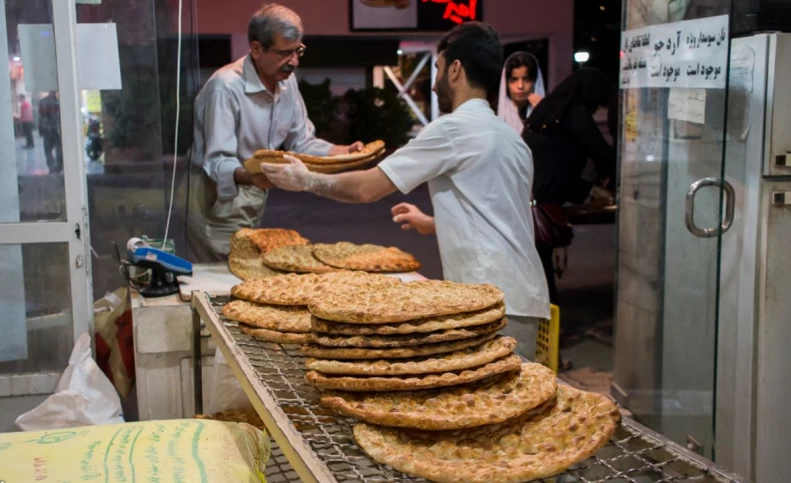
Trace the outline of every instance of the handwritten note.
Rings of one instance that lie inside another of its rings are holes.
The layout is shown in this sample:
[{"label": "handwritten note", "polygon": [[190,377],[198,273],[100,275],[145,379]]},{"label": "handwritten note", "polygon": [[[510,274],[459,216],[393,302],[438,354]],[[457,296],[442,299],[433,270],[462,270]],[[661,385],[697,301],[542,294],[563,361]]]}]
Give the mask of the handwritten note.
[{"label": "handwritten note", "polygon": [[622,89],[633,88],[681,87],[690,88],[725,88],[728,62],[728,15],[664,24],[623,32],[622,37],[621,66],[620,84]]},{"label": "handwritten note", "polygon": [[670,88],[668,104],[668,118],[700,124],[705,124],[705,118],[706,94],[706,89]]}]

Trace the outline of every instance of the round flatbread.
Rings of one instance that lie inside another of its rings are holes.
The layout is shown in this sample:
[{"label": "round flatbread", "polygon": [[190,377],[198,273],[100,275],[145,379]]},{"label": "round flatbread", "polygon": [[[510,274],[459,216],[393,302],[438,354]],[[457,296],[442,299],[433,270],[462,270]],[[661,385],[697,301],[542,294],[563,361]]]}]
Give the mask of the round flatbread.
[{"label": "round flatbread", "polygon": [[244,281],[258,278],[265,278],[284,273],[267,267],[263,262],[263,258],[259,255],[254,258],[244,258],[233,256],[229,256],[228,263],[230,272]]},{"label": "round flatbread", "polygon": [[223,314],[230,319],[254,327],[284,332],[311,333],[310,314],[303,306],[273,306],[262,305],[240,300],[235,300],[223,306]]},{"label": "round flatbread", "polygon": [[490,284],[475,285],[436,280],[428,280],[398,284],[373,290],[369,287],[353,287],[341,290],[328,290],[313,299],[309,306],[310,313],[319,318],[339,322],[365,324],[381,324],[411,321],[419,319],[464,313],[487,309],[503,302],[505,296],[501,290]]},{"label": "round flatbread", "polygon": [[333,288],[342,287],[347,288],[361,286],[371,291],[380,286],[400,284],[402,282],[396,278],[387,276],[370,274],[363,272],[335,272],[324,274],[286,274],[260,279],[246,281],[232,288],[231,294],[236,298],[262,304],[277,305],[294,305],[307,306],[311,298],[318,294]]},{"label": "round flatbread", "polygon": [[555,373],[543,365],[532,363],[522,363],[520,371],[512,372],[467,385],[441,389],[391,393],[377,393],[369,394],[331,391],[323,394],[320,401],[322,405],[330,408],[343,415],[356,418],[368,423],[377,425],[428,430],[444,430],[470,428],[504,422],[520,416],[548,401],[554,401],[557,388]]},{"label": "round flatbread", "polygon": [[247,326],[243,324],[239,324],[240,330],[244,333],[251,336],[256,339],[268,342],[283,344],[303,344],[310,341],[310,335],[302,333],[283,332]]},{"label": "round flatbread", "polygon": [[472,339],[410,347],[382,349],[360,348],[332,348],[311,344],[303,346],[302,351],[306,356],[323,359],[340,360],[383,359],[402,359],[427,356],[452,352],[479,345],[494,338],[497,333],[493,333]]},{"label": "round flatbread", "polygon": [[359,151],[349,154],[345,154],[323,157],[319,157],[307,156],[303,157],[303,161],[310,162],[317,164],[322,162],[331,163],[336,163],[354,161],[374,155],[381,154],[385,148],[385,142],[382,140],[377,140],[367,144]]},{"label": "round flatbread", "polygon": [[473,382],[510,371],[516,371],[520,369],[521,360],[520,356],[512,355],[476,368],[438,374],[416,375],[400,377],[366,377],[328,376],[315,371],[310,371],[305,375],[308,383],[322,390],[334,390],[356,392],[407,391],[455,386]]},{"label": "round flatbread", "polygon": [[314,317],[311,320],[313,331],[330,334],[351,335],[400,335],[425,333],[476,326],[492,323],[503,318],[505,314],[505,304],[500,304],[490,308],[479,311],[425,319],[395,324],[383,324],[371,325],[349,324],[330,321]]},{"label": "round flatbread", "polygon": [[555,405],[542,412],[535,412],[515,421],[458,431],[422,432],[394,429],[361,424],[354,427],[354,436],[361,448],[376,461],[411,475],[439,482],[520,482],[547,478],[561,473],[571,466],[592,456],[612,437],[620,420],[620,414],[613,401],[602,395],[580,391],[566,386],[559,386]]},{"label": "round flatbread", "polygon": [[348,270],[358,270],[370,272],[390,272],[397,273],[417,271],[420,267],[420,263],[411,255],[397,248],[368,244],[359,245],[347,242],[341,242],[333,244],[313,244],[313,253],[316,258],[327,265]]},{"label": "round flatbread", "polygon": [[510,337],[500,337],[477,346],[445,354],[424,358],[404,360],[348,361],[339,361],[308,358],[306,365],[308,369],[331,375],[372,376],[396,376],[438,373],[463,370],[484,365],[496,360],[512,354],[516,347],[516,340]]},{"label": "round flatbread", "polygon": [[332,164],[317,164],[305,163],[309,170],[313,172],[329,174],[336,173],[362,167],[376,160],[379,156],[378,154],[354,161]]},{"label": "round flatbread", "polygon": [[289,272],[308,273],[326,273],[338,270],[321,262],[314,257],[312,253],[312,247],[308,245],[292,245],[277,248],[263,255],[263,260],[266,265],[273,269]]},{"label": "round flatbread", "polygon": [[313,343],[328,347],[386,348],[409,347],[459,340],[469,339],[496,332],[507,326],[507,319],[503,318],[499,321],[488,324],[466,328],[445,330],[432,333],[383,336],[375,335],[364,335],[354,336],[327,334],[312,332]]},{"label": "round flatbread", "polygon": [[293,230],[277,228],[253,229],[242,228],[232,236],[231,253],[234,253],[234,239],[249,239],[255,246],[258,250],[260,254],[265,254],[277,248],[285,246],[304,245],[309,244],[309,240],[303,237],[297,232]]}]

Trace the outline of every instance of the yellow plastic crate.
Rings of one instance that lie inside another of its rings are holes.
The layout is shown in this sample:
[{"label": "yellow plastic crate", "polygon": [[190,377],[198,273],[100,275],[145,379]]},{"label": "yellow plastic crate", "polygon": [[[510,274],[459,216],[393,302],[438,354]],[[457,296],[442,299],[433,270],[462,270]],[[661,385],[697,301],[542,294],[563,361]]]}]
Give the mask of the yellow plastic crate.
[{"label": "yellow plastic crate", "polygon": [[542,320],[539,325],[538,333],[536,343],[536,361],[548,367],[557,373],[559,360],[560,311],[558,306],[551,305],[551,318],[548,320]]}]

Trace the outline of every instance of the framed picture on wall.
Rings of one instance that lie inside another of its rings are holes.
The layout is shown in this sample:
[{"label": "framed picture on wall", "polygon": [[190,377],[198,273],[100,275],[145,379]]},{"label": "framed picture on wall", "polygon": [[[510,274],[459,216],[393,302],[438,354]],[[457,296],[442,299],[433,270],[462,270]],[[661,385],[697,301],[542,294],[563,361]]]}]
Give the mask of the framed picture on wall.
[{"label": "framed picture on wall", "polygon": [[349,0],[350,27],[351,31],[415,31],[438,32],[448,31],[456,25],[464,22],[476,20],[483,21],[483,0]]}]

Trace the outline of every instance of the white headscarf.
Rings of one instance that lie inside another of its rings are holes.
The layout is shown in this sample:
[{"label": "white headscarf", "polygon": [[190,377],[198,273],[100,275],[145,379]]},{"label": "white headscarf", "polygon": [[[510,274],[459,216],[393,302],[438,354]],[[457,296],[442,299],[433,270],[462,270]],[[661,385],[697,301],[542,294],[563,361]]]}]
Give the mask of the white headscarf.
[{"label": "white headscarf", "polygon": [[527,113],[525,119],[520,118],[518,109],[508,95],[508,81],[506,77],[506,68],[508,61],[514,56],[520,54],[525,54],[533,57],[538,67],[538,71],[532,92],[543,97],[545,96],[545,90],[542,73],[538,60],[532,54],[525,52],[517,52],[510,55],[506,61],[502,73],[499,95],[497,112],[498,116],[502,118],[510,125],[521,135],[524,128],[524,120],[529,117],[533,109],[532,105],[528,104],[527,109]]}]

